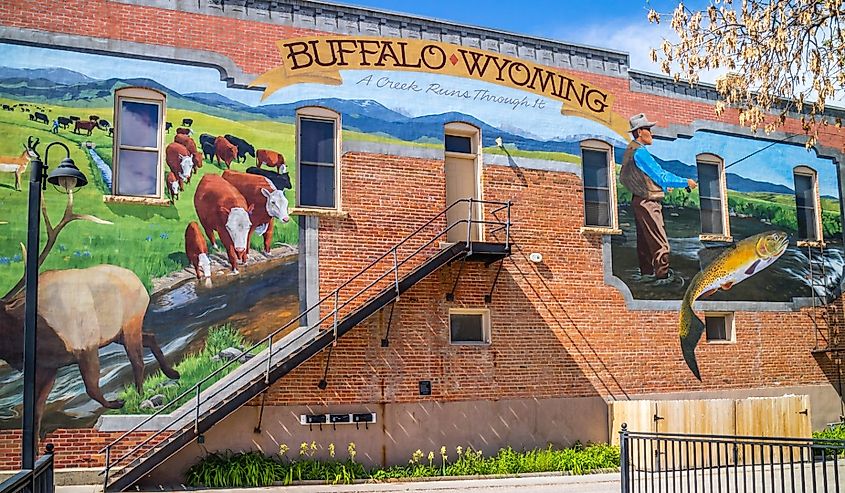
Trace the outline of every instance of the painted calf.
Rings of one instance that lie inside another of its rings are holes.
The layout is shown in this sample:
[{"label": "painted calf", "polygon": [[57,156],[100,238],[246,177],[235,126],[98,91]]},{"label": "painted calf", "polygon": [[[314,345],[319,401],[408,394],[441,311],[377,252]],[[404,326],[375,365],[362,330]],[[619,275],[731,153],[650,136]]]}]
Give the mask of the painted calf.
[{"label": "painted calf", "polygon": [[230,134],[227,134],[223,136],[232,144],[237,148],[237,162],[246,162],[246,154],[256,157],[255,148],[245,140]]},{"label": "painted calf", "polygon": [[205,238],[202,233],[198,224],[192,221],[188,225],[185,232],[185,250],[188,258],[194,268],[197,279],[211,278],[211,271],[210,260],[208,256],[208,250]]},{"label": "painted calf", "polygon": [[174,142],[167,146],[165,152],[165,160],[171,170],[177,177],[180,190],[184,190],[184,183],[190,181],[190,177],[193,169],[193,157],[183,145]]},{"label": "painted calf", "polygon": [[283,154],[267,149],[259,149],[256,153],[256,165],[259,169],[262,165],[277,169],[279,173],[286,171],[282,169],[285,165],[285,159]]},{"label": "painted calf", "polygon": [[238,260],[246,255],[248,247],[248,236],[252,225],[250,219],[253,208],[247,205],[246,200],[235,187],[218,175],[206,173],[200,181],[194,197],[194,203],[198,218],[212,246],[216,247],[215,230],[219,236],[226,251],[233,273],[238,274]]},{"label": "painted calf", "polygon": [[171,201],[174,201],[178,199],[180,191],[179,181],[175,173],[171,171],[166,176],[166,181],[167,191],[171,198]]},{"label": "painted calf", "polygon": [[269,253],[271,248],[273,232],[273,217],[283,222],[289,222],[288,209],[288,201],[283,191],[276,188],[271,181],[259,175],[251,174],[230,170],[224,170],[222,178],[233,185],[244,197],[249,207],[254,209],[251,216],[252,225],[248,237],[248,242],[254,232],[264,236],[264,252]]},{"label": "painted calf", "polygon": [[238,150],[236,146],[231,143],[223,136],[218,136],[215,140],[214,144],[215,148],[215,156],[219,165],[222,160],[226,164],[226,168],[229,169],[232,161],[237,158]]},{"label": "painted calf", "polygon": [[197,169],[203,167],[203,154],[198,151],[195,141],[189,135],[183,134],[176,134],[174,137],[174,142],[178,143],[184,146],[192,156],[194,167]]},{"label": "painted calf", "polygon": [[176,133],[179,134],[186,135],[190,135],[192,134],[192,130],[189,128],[179,127],[176,129]]}]

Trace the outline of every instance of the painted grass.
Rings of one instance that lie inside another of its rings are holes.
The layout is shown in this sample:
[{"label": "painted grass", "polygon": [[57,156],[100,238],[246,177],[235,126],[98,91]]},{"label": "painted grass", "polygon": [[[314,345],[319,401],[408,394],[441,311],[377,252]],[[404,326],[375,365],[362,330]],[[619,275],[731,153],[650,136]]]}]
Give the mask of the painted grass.
[{"label": "painted grass", "polygon": [[[111,139],[105,131],[95,130],[91,137],[73,134],[70,130],[60,130],[59,135],[51,134],[49,126],[29,121],[27,113],[0,111],[0,155],[19,156],[29,134],[41,139],[40,150],[43,154],[46,144],[55,141],[63,142],[70,147],[72,157],[91,183],[74,195],[74,212],[94,215],[115,224],[101,225],[85,221],[76,221],[67,226],[59,236],[56,246],[45,261],[42,270],[81,268],[107,263],[126,267],[136,273],[149,290],[153,280],[187,266],[187,259],[184,253],[184,231],[188,222],[197,220],[192,198],[196,185],[203,174],[223,172],[217,166],[206,162],[173,207],[159,206],[112,204],[103,203],[104,190],[99,172],[86,152],[79,148],[79,142],[92,141],[97,145],[97,152],[107,163],[111,162]],[[20,243],[26,240],[27,201],[29,168],[20,192],[14,190],[14,175],[0,174],[0,276],[0,294],[5,293],[24,274]],[[167,120],[177,122],[186,117],[194,119],[195,140],[203,132],[219,135],[229,133],[245,138],[259,148],[269,148],[293,156],[293,125],[262,121],[238,122],[182,110],[169,110]],[[54,115],[78,115],[84,117],[92,113],[113,122],[110,108],[78,108],[43,105]],[[44,196],[50,219],[55,224],[64,212],[67,197],[49,187]],[[273,243],[296,244],[298,232],[294,220],[284,225],[276,221]],[[64,157],[59,146],[54,146],[49,157],[53,167]],[[256,235],[252,240],[252,248],[262,249],[262,238]],[[255,162],[233,165],[234,169],[242,170]],[[292,203],[294,193],[288,189],[287,196]],[[2,103],[14,104],[14,101],[0,99]],[[42,242],[47,240],[42,225]],[[173,132],[166,137],[172,139]]]},{"label": "painted grass", "polygon": [[507,152],[497,147],[486,147],[482,150],[485,153],[504,156],[509,154],[512,157],[519,157],[543,160],[565,162],[581,165],[581,159],[579,156],[561,152],[539,151],[529,151],[518,149],[508,149]]},{"label": "painted grass", "polygon": [[[198,352],[186,356],[175,368],[180,374],[179,380],[170,380],[160,370],[146,378],[143,385],[143,393],[139,394],[133,384],[125,385],[118,398],[125,401],[124,408],[108,411],[112,414],[152,414],[155,410],[139,408],[142,402],[157,394],[164,395],[164,404],[170,404],[181,394],[195,385],[204,378],[225,365],[226,361],[217,361],[213,359],[221,350],[231,347],[244,349],[251,345],[230,323],[209,329],[204,348]],[[202,385],[203,390],[235,370],[241,364],[236,362]],[[170,406],[166,412],[172,412],[195,395],[189,395]],[[257,354],[263,348],[257,348],[252,354]]]},{"label": "painted grass", "polygon": [[347,457],[344,461],[336,457],[334,444],[328,444],[329,460],[318,460],[313,457],[319,446],[314,442],[310,444],[303,442],[300,446],[299,457],[287,458],[287,445],[281,445],[280,455],[268,457],[259,452],[237,453],[212,453],[186,471],[186,483],[191,486],[214,487],[245,487],[268,486],[277,482],[288,484],[294,481],[315,480],[333,484],[350,483],[358,478],[379,481],[401,478],[533,473],[558,471],[574,474],[587,474],[595,471],[619,467],[620,456],[619,447],[604,444],[580,445],[565,449],[548,448],[528,451],[516,451],[509,447],[498,451],[495,456],[487,457],[469,447],[457,447],[453,456],[442,446],[437,456],[433,450],[426,455],[418,449],[406,465],[368,469],[355,461],[355,443],[347,445]]}]

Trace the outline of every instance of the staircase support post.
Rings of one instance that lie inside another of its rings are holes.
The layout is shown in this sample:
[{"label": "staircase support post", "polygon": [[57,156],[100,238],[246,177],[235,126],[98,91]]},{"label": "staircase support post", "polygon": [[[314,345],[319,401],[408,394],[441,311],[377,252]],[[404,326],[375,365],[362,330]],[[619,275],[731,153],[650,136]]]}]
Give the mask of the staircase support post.
[{"label": "staircase support post", "polygon": [[468,255],[472,255],[472,237],[471,239],[472,228],[473,220],[472,222],[473,204],[473,198],[470,196],[469,201],[467,227],[466,246],[467,244]]},{"label": "staircase support post", "polygon": [[267,338],[269,339],[268,348],[267,367],[265,375],[265,384],[269,385],[270,381],[269,380],[270,376],[271,366],[273,351],[273,343],[272,334]]},{"label": "staircase support post", "polygon": [[111,445],[107,445],[105,453],[105,469],[104,476],[103,491],[105,492],[108,485],[110,468],[110,453]]},{"label": "staircase support post", "polygon": [[200,386],[198,385],[196,389],[196,398],[195,415],[194,432],[198,434],[198,424],[200,412]]},{"label": "staircase support post", "polygon": [[333,339],[332,346],[336,346],[337,342],[338,335],[337,331],[338,325],[338,309],[339,289],[335,291],[334,301],[333,320]]},{"label": "staircase support post", "polygon": [[398,270],[397,248],[395,246],[393,249],[394,275],[396,298],[398,300],[400,293],[399,285]]}]

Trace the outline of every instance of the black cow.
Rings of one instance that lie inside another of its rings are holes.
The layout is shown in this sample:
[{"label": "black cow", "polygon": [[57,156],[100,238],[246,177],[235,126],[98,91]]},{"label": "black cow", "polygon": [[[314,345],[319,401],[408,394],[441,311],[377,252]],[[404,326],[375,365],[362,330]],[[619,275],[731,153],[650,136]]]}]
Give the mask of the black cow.
[{"label": "black cow", "polygon": [[13,109],[10,105],[6,104],[3,104],[2,107],[3,110],[8,111],[13,111]]},{"label": "black cow", "polygon": [[246,141],[230,134],[226,134],[224,137],[231,143],[236,146],[238,150],[237,159],[238,162],[245,162],[247,154],[252,155],[250,156],[255,157],[255,150],[253,146]]},{"label": "black cow", "polygon": [[214,159],[215,155],[215,146],[214,141],[201,141],[201,146],[204,158],[210,162]]},{"label": "black cow", "polygon": [[48,124],[49,120],[48,116],[44,113],[35,111],[32,115],[31,115],[36,122],[43,122],[44,124]]},{"label": "black cow", "polygon": [[193,120],[189,118],[184,118],[182,121],[182,126],[188,127],[192,126]]},{"label": "black cow", "polygon": [[97,122],[98,126],[102,129],[106,129],[110,127],[110,122],[104,119],[99,119]]},{"label": "black cow", "polygon": [[71,121],[79,121],[80,119],[80,117],[78,116],[74,116],[72,115],[68,117]]},{"label": "black cow", "polygon": [[113,137],[114,129],[114,127],[109,127],[108,129],[108,133],[109,137]]},{"label": "black cow", "polygon": [[60,117],[56,118],[59,124],[63,129],[67,129],[68,125],[72,124],[73,122],[74,121],[69,118],[60,116]]},{"label": "black cow", "polygon": [[260,175],[270,180],[278,190],[291,189],[292,185],[289,174],[288,172],[280,173],[273,171],[262,169],[254,166],[246,169],[246,173]]},{"label": "black cow", "polygon": [[166,122],[165,125],[165,129],[168,134],[169,132],[172,127],[172,122]]}]

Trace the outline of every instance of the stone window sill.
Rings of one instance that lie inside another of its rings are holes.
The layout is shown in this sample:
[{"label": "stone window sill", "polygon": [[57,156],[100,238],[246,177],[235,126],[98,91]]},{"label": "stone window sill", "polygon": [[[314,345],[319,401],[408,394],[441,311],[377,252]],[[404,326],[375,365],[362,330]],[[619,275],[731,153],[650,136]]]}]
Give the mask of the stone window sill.
[{"label": "stone window sill", "polygon": [[168,199],[149,197],[121,196],[119,195],[103,195],[103,203],[126,204],[148,205],[159,206],[170,206],[172,202]]},{"label": "stone window sill", "polygon": [[827,246],[824,242],[820,240],[800,240],[796,242],[798,247],[808,247],[821,248]]},{"label": "stone window sill", "polygon": [[730,243],[734,242],[732,236],[723,235],[717,234],[699,234],[699,241],[721,242]]},{"label": "stone window sill", "polygon": [[289,215],[310,216],[344,219],[348,218],[349,214],[345,211],[334,209],[326,209],[308,208],[296,207],[289,210]]},{"label": "stone window sill", "polygon": [[622,235],[622,230],[618,228],[599,227],[591,226],[584,226],[580,228],[580,233],[583,235]]}]

